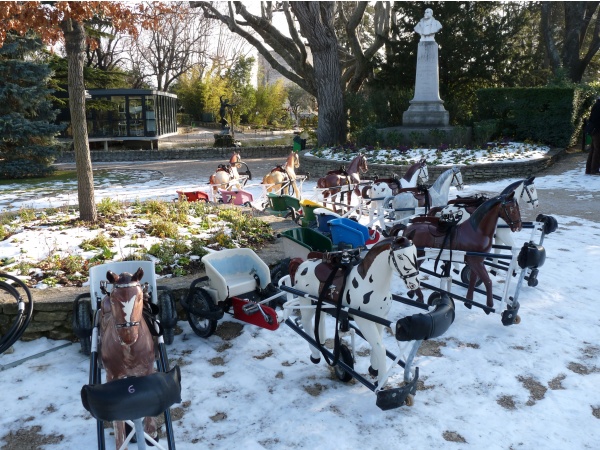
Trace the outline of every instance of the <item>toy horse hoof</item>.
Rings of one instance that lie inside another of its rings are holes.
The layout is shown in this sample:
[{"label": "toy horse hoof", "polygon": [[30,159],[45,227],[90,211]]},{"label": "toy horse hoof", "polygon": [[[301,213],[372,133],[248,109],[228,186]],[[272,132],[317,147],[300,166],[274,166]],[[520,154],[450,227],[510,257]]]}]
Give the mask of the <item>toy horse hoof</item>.
[{"label": "toy horse hoof", "polygon": [[415,291],[409,290],[407,293],[408,297],[411,299],[413,299],[415,295]]},{"label": "toy horse hoof", "polygon": [[472,307],[472,303],[467,301],[467,302],[464,303],[465,307],[467,307],[469,309],[473,308]]},{"label": "toy horse hoof", "polygon": [[378,370],[373,368],[372,366],[369,366],[368,371],[371,376],[376,377],[378,376]]},{"label": "toy horse hoof", "polygon": [[320,357],[314,358],[311,354],[310,359],[310,361],[314,364],[318,364],[320,361]]}]

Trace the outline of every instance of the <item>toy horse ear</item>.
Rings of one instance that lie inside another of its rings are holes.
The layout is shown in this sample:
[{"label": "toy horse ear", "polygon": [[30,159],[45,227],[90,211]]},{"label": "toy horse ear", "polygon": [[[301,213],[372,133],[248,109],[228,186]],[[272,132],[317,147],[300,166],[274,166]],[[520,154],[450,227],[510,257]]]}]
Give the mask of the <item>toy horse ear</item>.
[{"label": "toy horse ear", "polygon": [[139,281],[143,277],[144,273],[143,269],[140,266],[137,271],[135,273],[132,278],[132,281]]},{"label": "toy horse ear", "polygon": [[106,275],[107,280],[112,284],[116,283],[118,281],[119,277],[118,275],[113,272],[109,270]]},{"label": "toy horse ear", "polygon": [[509,201],[513,200],[515,193],[515,191],[512,191],[510,194],[506,195],[505,200]]},{"label": "toy horse ear", "polygon": [[526,181],[525,184],[528,185],[532,184],[534,182],[535,176],[533,176],[529,177]]}]

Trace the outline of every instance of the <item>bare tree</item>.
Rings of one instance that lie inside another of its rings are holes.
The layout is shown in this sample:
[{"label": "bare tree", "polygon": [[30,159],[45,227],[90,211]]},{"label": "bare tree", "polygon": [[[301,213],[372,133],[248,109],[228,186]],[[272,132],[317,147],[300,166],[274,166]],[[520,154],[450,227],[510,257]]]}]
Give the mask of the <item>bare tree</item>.
[{"label": "bare tree", "polygon": [[561,68],[572,82],[580,82],[587,67],[600,49],[600,21],[598,17],[598,1],[581,2],[542,2],[541,9],[541,25],[542,37],[546,46],[547,53],[553,73],[557,74]]},{"label": "bare tree", "polygon": [[[344,142],[346,138],[346,118],[343,100],[343,91],[357,91],[372,71],[373,57],[389,37],[391,12],[389,2],[376,2],[373,11],[373,28],[375,36],[370,42],[362,43],[359,30],[368,7],[368,2],[350,2],[342,12],[341,2],[261,2],[261,15],[251,14],[241,1],[228,2],[228,12],[222,12],[213,2],[190,2],[191,6],[202,8],[207,16],[217,19],[228,26],[231,31],[245,38],[267,61],[274,68],[284,76],[317,98],[319,106],[318,131],[318,145],[331,145]],[[272,24],[274,10],[282,12],[286,18],[287,34]],[[271,53],[271,49],[282,58],[285,64],[280,63]],[[342,36],[346,45],[342,48],[338,34]]]},{"label": "bare tree", "polygon": [[212,27],[212,21],[204,17],[202,11],[190,9],[187,2],[169,3],[169,6],[177,12],[157,15],[155,24],[149,31],[140,33],[139,37],[131,41],[129,63],[136,73],[148,75],[155,79],[158,90],[167,90],[174,81],[189,69],[205,60],[209,45]]},{"label": "bare tree", "polygon": [[86,31],[88,35],[88,39],[86,43],[85,62],[85,66],[105,71],[111,71],[120,66],[124,63],[122,40],[123,34],[117,33],[111,23],[96,17],[87,24]]}]

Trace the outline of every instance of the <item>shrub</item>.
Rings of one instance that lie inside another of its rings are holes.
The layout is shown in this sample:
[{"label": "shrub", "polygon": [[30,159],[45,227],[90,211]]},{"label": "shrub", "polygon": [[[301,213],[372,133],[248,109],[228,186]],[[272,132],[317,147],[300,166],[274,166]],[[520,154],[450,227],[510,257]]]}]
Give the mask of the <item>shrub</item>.
[{"label": "shrub", "polygon": [[559,147],[565,147],[576,144],[581,133],[584,118],[588,115],[596,93],[593,88],[585,86],[575,87],[517,88],[483,89],[477,91],[477,116],[480,121],[494,119],[499,121],[499,132],[506,136],[521,140],[529,140]]},{"label": "shrub", "polygon": [[498,134],[499,120],[491,119],[473,123],[473,143],[477,146],[481,147],[485,147],[488,142],[494,137]]},{"label": "shrub", "polygon": [[79,247],[86,251],[94,250],[95,249],[107,247],[108,248],[114,246],[114,241],[103,233],[99,233],[98,235],[93,238],[82,241]]},{"label": "shrub", "polygon": [[113,200],[107,196],[101,200],[97,205],[97,211],[99,214],[109,218],[119,214],[122,212],[122,205],[117,200]]},{"label": "shrub", "polygon": [[171,238],[173,239],[178,237],[178,228],[177,224],[167,219],[161,217],[155,216],[151,216],[150,223],[147,228],[147,232],[152,236],[163,238]]}]

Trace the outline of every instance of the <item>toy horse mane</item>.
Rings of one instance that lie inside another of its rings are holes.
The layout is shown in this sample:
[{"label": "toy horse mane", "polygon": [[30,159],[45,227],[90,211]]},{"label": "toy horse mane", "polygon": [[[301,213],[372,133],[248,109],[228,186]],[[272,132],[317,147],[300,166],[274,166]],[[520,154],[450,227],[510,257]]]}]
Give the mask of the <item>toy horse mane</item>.
[{"label": "toy horse mane", "polygon": [[412,244],[411,241],[403,236],[394,237],[383,239],[372,246],[363,259],[358,265],[357,270],[361,277],[366,277],[368,271],[375,259],[380,256],[381,253],[390,249],[403,248],[407,248]]}]

